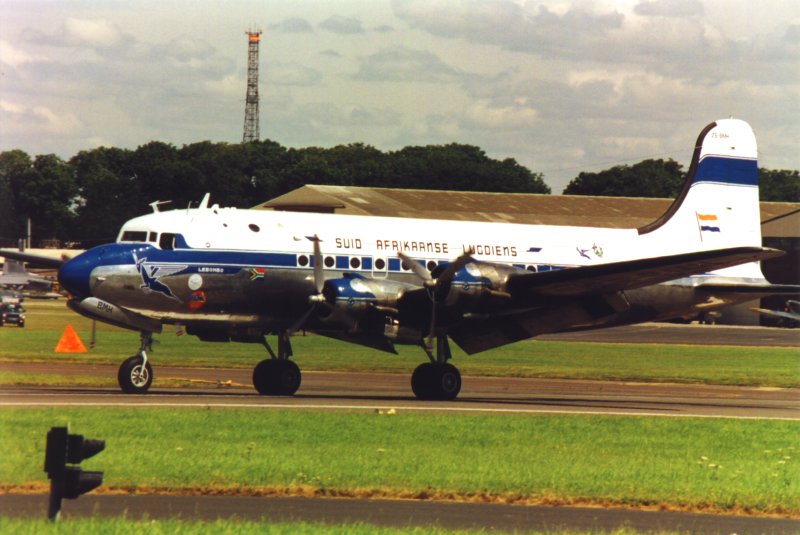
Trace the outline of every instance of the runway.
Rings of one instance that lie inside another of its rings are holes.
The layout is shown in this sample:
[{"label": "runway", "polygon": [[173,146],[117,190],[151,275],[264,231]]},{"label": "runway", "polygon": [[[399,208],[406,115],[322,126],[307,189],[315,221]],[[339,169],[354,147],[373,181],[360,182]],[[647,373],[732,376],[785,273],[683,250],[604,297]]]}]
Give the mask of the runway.
[{"label": "runway", "polygon": [[[700,534],[739,533],[796,534],[800,529],[800,521],[791,519],[732,516],[655,511],[574,507],[529,506],[497,504],[417,501],[411,500],[367,500],[328,498],[185,496],[142,495],[129,496],[86,495],[76,501],[66,500],[62,507],[63,522],[68,523],[70,518],[85,516],[124,516],[135,519],[177,518],[203,520],[235,518],[243,520],[279,522],[296,521],[336,523],[366,523],[380,526],[415,527],[436,526],[448,529],[474,529],[498,531],[554,530],[562,533],[565,529],[593,532],[608,532],[624,528],[647,532],[668,531]],[[47,497],[42,495],[0,495],[0,515],[9,516],[45,518],[47,509]]]},{"label": "runway", "polygon": [[[156,381],[147,396],[122,395],[116,388],[4,387],[0,390],[0,407],[20,406],[175,407],[233,407],[257,409],[296,409],[370,411],[388,409],[417,412],[594,414],[687,417],[800,419],[800,389],[756,388],[709,385],[694,385],[522,378],[464,377],[461,396],[454,402],[429,402],[416,400],[410,391],[409,376],[402,374],[323,372],[305,371],[299,393],[293,397],[267,397],[258,395],[250,385],[252,372],[248,369],[160,367],[156,372]],[[71,375],[99,375],[116,378],[116,367],[81,364],[48,364],[4,363],[2,368],[8,372]],[[157,386],[159,379],[178,378],[193,382],[194,388],[165,388]]]}]

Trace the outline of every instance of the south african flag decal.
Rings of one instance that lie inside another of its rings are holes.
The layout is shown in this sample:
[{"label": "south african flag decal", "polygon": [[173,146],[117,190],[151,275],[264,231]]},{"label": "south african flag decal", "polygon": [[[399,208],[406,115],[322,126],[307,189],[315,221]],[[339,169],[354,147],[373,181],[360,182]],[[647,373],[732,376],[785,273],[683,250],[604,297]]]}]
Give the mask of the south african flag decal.
[{"label": "south african flag decal", "polygon": [[250,268],[250,279],[251,281],[263,279],[266,272],[266,268]]}]

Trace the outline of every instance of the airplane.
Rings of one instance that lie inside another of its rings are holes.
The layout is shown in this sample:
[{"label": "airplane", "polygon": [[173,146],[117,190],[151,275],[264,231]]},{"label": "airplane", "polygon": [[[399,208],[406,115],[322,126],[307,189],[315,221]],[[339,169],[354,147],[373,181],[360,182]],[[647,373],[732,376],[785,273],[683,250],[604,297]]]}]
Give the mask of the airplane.
[{"label": "airplane", "polygon": [[7,257],[3,266],[3,271],[0,275],[0,287],[7,287],[19,290],[25,289],[25,290],[50,291],[53,284],[50,280],[27,272],[21,262]]},{"label": "airplane", "polygon": [[[153,212],[124,223],[115,243],[97,246],[59,265],[59,283],[72,294],[67,306],[84,316],[140,332],[139,351],[120,365],[117,378],[123,393],[146,393],[154,380],[150,357],[153,338],[166,324],[206,341],[261,343],[269,356],[253,367],[253,386],[262,395],[294,395],[301,384],[301,370],[292,360],[291,334],[302,330],[392,353],[397,344],[418,345],[428,358],[411,375],[411,390],[419,400],[455,400],[461,388],[461,374],[451,362],[450,339],[470,355],[546,333],[602,328],[707,312],[764,295],[797,293],[799,286],[771,285],[761,273],[759,261],[784,254],[761,246],[756,139],[751,127],[742,120],[724,119],[708,124],[699,135],[683,190],[663,215],[644,227],[625,229],[434,220],[220,208],[206,195],[198,207],[160,211],[158,202],[151,204]],[[276,334],[277,352],[266,338]],[[23,252],[10,257],[30,260]]]},{"label": "airplane", "polygon": [[752,310],[760,313],[760,314],[778,319],[778,324],[784,326],[789,326],[794,327],[800,325],[800,301],[790,299],[786,301],[786,305],[784,311],[759,308],[753,308]]}]

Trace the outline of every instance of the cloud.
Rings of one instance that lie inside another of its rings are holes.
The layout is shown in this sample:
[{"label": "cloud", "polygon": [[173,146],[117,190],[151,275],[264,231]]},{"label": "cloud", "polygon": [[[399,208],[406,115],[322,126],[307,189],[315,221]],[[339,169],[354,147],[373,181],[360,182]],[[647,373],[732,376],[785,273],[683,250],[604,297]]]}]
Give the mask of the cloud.
[{"label": "cloud", "polygon": [[621,28],[624,19],[623,15],[615,11],[599,14],[578,8],[571,8],[562,14],[552,11],[545,6],[529,7],[507,0],[496,2],[486,2],[475,0],[466,3],[456,2],[428,2],[424,0],[393,0],[392,5],[396,16],[413,27],[441,37],[456,38],[499,46],[507,50],[572,58],[584,56],[598,46],[598,42],[611,31]]},{"label": "cloud", "polygon": [[357,72],[354,79],[366,81],[380,81],[433,82],[437,83],[450,82],[464,76],[461,72],[444,63],[439,57],[432,53],[427,51],[409,49],[403,46],[391,48],[385,48],[374,54],[361,58],[358,72]]},{"label": "cloud", "polygon": [[314,86],[320,83],[322,79],[322,74],[318,71],[312,68],[306,67],[296,63],[286,63],[280,62],[268,64],[263,72],[270,85],[291,86]]},{"label": "cloud", "polygon": [[313,29],[310,23],[303,18],[295,17],[291,17],[270,25],[269,24],[268,29],[280,33],[313,33]]},{"label": "cloud", "polygon": [[8,65],[12,67],[17,67],[21,65],[42,58],[33,55],[15,46],[7,40],[0,40],[0,63]]},{"label": "cloud", "polygon": [[354,18],[340,16],[335,14],[319,24],[320,28],[334,33],[348,35],[365,33],[360,21]]},{"label": "cloud", "polygon": [[697,0],[653,0],[639,3],[634,7],[634,11],[637,15],[646,16],[676,17],[680,18],[689,17],[702,16],[704,12],[702,4]]}]

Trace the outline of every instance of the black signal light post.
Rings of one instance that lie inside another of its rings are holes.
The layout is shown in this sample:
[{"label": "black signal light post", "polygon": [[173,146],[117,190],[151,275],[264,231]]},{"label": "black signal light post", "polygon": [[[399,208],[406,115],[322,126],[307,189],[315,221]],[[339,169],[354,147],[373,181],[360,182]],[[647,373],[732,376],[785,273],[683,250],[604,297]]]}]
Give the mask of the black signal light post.
[{"label": "black signal light post", "polygon": [[102,440],[86,439],[81,435],[69,434],[67,427],[52,427],[47,435],[44,470],[51,481],[51,486],[48,511],[48,519],[57,520],[60,513],[62,498],[75,499],[99,486],[102,482],[103,473],[96,471],[84,471],[78,466],[82,461],[95,455],[104,449],[106,443]]}]

